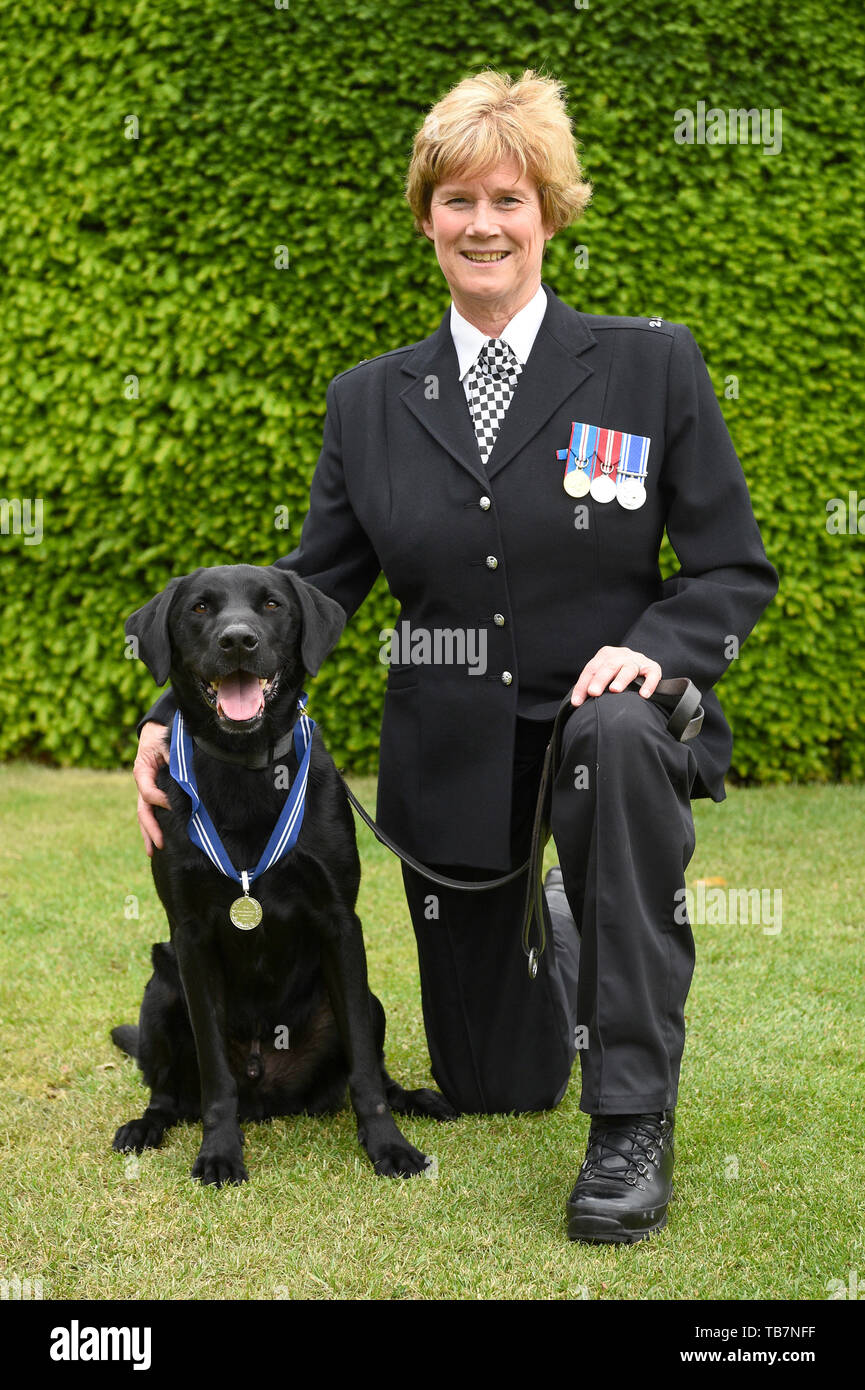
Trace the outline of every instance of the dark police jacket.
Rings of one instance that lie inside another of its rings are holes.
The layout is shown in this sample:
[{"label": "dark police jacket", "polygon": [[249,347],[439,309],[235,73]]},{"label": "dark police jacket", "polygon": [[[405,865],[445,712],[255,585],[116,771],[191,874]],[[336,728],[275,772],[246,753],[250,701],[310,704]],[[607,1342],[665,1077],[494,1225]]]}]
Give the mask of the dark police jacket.
[{"label": "dark police jacket", "polygon": [[[403,649],[389,669],[382,727],[377,817],[383,828],[424,862],[501,869],[509,867],[511,779],[516,716],[549,720],[588,660],[604,645],[633,647],[659,663],[665,676],[689,676],[704,694],[705,726],[693,744],[699,771],[694,793],[722,801],[733,738],[712,688],[776,591],[778,576],[766,557],[745,481],[701,355],[687,327],[662,321],[586,315],[568,308],[545,286],[549,305],[485,469],[482,465],[451,335],[449,311],[432,337],[353,367],[330,382],[324,436],[298,549],[276,563],[294,570],[354,614],[382,569],[401,609],[398,631],[431,634],[473,629],[486,634],[486,663],[415,660]],[[650,438],[645,504],[635,510],[565,493],[559,451],[568,447],[573,421]],[[662,583],[657,558],[665,526],[681,567],[676,576]],[[152,713],[166,721],[170,707],[163,698]]]}]

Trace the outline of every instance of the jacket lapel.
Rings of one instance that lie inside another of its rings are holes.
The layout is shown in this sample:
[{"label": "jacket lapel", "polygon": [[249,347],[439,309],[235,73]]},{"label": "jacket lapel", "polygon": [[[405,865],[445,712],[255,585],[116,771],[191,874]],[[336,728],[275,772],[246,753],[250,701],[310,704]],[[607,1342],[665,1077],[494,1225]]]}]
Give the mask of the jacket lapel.
[{"label": "jacket lapel", "polygon": [[593,375],[593,369],[580,356],[597,342],[581,315],[564,305],[546,285],[547,310],[485,469],[481,462],[474,427],[458,371],[458,360],[451,335],[449,309],[435,334],[419,343],[402,364],[401,371],[411,378],[400,397],[428,432],[478,481],[495,475],[523,449],[574,391]]},{"label": "jacket lapel", "polygon": [[596,344],[596,340],[580,315],[566,306],[545,286],[548,299],[548,307],[487,463],[486,474],[492,478],[520,453],[571,395],[593,376],[593,368],[580,356]]},{"label": "jacket lapel", "polygon": [[421,342],[405,359],[400,370],[413,378],[401,393],[401,398],[423,426],[451,455],[478,480],[485,478],[472,419],[459,374],[458,360],[450,329],[450,313],[448,309],[437,332]]}]

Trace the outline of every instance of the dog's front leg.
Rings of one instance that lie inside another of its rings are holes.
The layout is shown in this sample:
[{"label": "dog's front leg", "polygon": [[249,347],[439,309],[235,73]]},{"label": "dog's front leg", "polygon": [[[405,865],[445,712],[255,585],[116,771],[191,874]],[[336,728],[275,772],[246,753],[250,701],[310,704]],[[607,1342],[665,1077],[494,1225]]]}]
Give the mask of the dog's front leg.
[{"label": "dog's front leg", "polygon": [[201,1082],[201,1102],[203,1133],[201,1148],[192,1169],[192,1176],[205,1184],[220,1185],[245,1181],[249,1177],[243,1162],[243,1137],[237,1120],[238,1104],[237,1086],[228,1065],[226,1050],[226,1024],[225,985],[222,969],[212,952],[199,947],[194,932],[180,930],[174,936],[174,944],[196,1046]]},{"label": "dog's front leg", "polygon": [[389,1176],[414,1176],[429,1164],[427,1157],[408,1142],[398,1129],[385,1097],[380,1059],[374,1038],[361,923],[355,914],[334,924],[321,941],[322,966],[349,1067],[349,1092],[358,1123],[358,1137],[378,1174]]}]

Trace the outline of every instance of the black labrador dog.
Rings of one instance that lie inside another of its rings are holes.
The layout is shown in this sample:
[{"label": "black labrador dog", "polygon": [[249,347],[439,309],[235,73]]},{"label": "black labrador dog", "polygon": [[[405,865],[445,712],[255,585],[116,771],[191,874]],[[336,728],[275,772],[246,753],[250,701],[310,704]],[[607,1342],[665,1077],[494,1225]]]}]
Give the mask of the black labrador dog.
[{"label": "black labrador dog", "polygon": [[[201,803],[209,818],[201,843],[219,839],[226,860],[214,862],[188,835],[193,800],[164,766],[157,779],[172,809],[156,809],[165,844],[152,857],[153,879],[169,920],[171,941],[152,947],[153,974],[146,987],[138,1025],[113,1028],[113,1041],[138,1061],[152,1096],[143,1116],[119,1127],[112,1146],[120,1152],[155,1147],[170,1126],[181,1120],[203,1120],[203,1141],[191,1175],[209,1185],[245,1181],[240,1122],[298,1113],[324,1113],[342,1108],[347,1086],[358,1121],[358,1136],[378,1174],[412,1176],[430,1162],[400,1134],[391,1111],[451,1120],[457,1114],[441,1094],[428,1089],[405,1091],[384,1070],[384,1008],[369,989],[361,925],[355,908],[361,874],[353,818],[341,780],[316,728],[305,769],[299,700],[307,673],[313,676],[338,640],[346,618],[340,606],[287,569],[241,565],[201,569],[177,579],[128,619],[125,629],[158,685],[170,675]],[[239,883],[216,865],[225,861],[239,874],[259,868],[285,804],[306,776],[300,833],[294,846],[250,881]],[[181,742],[176,757],[184,771]]]}]

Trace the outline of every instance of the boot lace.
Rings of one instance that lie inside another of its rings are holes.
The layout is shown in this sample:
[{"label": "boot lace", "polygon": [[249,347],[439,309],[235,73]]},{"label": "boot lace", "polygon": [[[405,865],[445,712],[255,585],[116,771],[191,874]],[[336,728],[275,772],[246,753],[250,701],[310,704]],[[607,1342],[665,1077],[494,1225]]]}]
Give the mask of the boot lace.
[{"label": "boot lace", "polygon": [[651,1177],[651,1165],[657,1166],[661,1156],[666,1125],[664,1114],[643,1114],[636,1116],[607,1116],[594,1118],[590,1131],[588,1151],[581,1170],[586,1178],[596,1176],[622,1181],[633,1186],[642,1178]]}]

